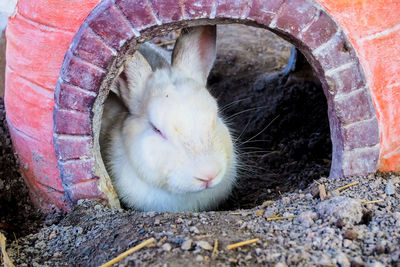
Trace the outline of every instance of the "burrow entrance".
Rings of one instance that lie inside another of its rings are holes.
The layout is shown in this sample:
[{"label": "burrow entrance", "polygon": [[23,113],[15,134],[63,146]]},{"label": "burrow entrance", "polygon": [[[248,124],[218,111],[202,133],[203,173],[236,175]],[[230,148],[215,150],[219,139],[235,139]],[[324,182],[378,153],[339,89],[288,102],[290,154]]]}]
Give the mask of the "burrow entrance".
[{"label": "burrow entrance", "polygon": [[[82,198],[105,198],[116,208],[119,204],[100,156],[98,140],[102,110],[102,104],[108,93],[108,89],[127,56],[133,54],[139,44],[166,33],[184,27],[209,24],[242,23],[268,29],[296,46],[303,54],[314,70],[323,89],[325,109],[324,115],[328,111],[332,149],[330,176],[334,177],[364,174],[376,170],[379,153],[379,135],[375,112],[365,78],[356,54],[342,31],[321,6],[311,1],[287,1],[283,3],[278,1],[254,1],[251,6],[245,1],[239,1],[237,5],[228,5],[223,1],[210,3],[199,8],[195,2],[171,1],[167,6],[150,3],[143,5],[133,1],[103,1],[94,9],[80,29],[66,55],[56,91],[54,114],[55,145],[60,167],[61,177],[69,200],[73,203]],[[256,89],[250,99],[262,97],[269,91],[279,90],[285,82],[281,76],[271,77],[263,75],[253,82]],[[256,118],[250,118],[252,124],[271,122],[270,134],[274,133],[273,123],[280,122],[281,126],[294,127],[292,122],[284,122],[284,112],[277,119],[269,118],[266,114],[256,113]],[[287,139],[295,146],[306,146],[308,150],[314,145],[312,139],[294,141],[299,137],[287,135]],[[279,153],[290,155],[290,151],[286,151],[278,144],[272,144],[270,156]],[[310,86],[306,91],[305,98],[316,95],[322,90]],[[289,160],[287,169],[293,168],[302,158],[302,154],[293,161]],[[222,82],[214,75],[210,81],[211,88]],[[296,94],[296,89],[287,90],[286,98]],[[265,157],[258,165],[267,164],[271,159]],[[315,115],[320,111],[311,109],[308,114]],[[302,121],[309,119],[315,118],[304,117]],[[259,136],[266,140],[270,140],[265,136]],[[330,160],[323,157],[318,160]],[[314,137],[320,133],[315,131]],[[245,108],[238,104],[239,109]],[[252,192],[253,196],[260,193]]]}]

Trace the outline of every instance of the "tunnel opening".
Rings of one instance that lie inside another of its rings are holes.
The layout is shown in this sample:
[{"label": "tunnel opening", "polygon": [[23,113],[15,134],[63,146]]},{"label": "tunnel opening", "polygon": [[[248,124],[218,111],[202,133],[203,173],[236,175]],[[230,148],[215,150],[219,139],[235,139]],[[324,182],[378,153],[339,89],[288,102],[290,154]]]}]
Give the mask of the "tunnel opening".
[{"label": "tunnel opening", "polygon": [[[207,12],[202,13],[191,3],[179,4],[167,7],[169,11],[162,6],[139,6],[133,2],[112,2],[104,1],[97,6],[82,25],[65,57],[56,89],[54,112],[54,144],[59,165],[61,177],[67,198],[73,206],[79,199],[90,198],[103,198],[113,207],[119,207],[119,202],[101,158],[99,144],[100,123],[104,101],[108,94],[110,86],[127,58],[135,52],[139,45],[156,37],[181,28],[205,25],[236,23],[254,26],[269,30],[290,43],[294,44],[310,64],[322,86],[326,100],[332,146],[331,166],[329,176],[333,178],[371,173],[376,170],[379,156],[379,135],[376,116],[370,93],[362,68],[355,52],[347,38],[338,25],[323,8],[314,2],[302,1],[295,5],[290,5],[278,1],[269,3],[258,2],[248,7],[245,2],[227,9],[225,4],[219,2],[212,6],[207,6]],[[257,80],[259,88],[264,88],[263,83],[271,78],[261,77]],[[143,10],[142,17],[136,17],[138,10]],[[219,81],[214,78],[211,82]]]},{"label": "tunnel opening", "polygon": [[[323,176],[328,176],[331,163],[332,147],[330,136],[326,99],[321,85],[306,60],[297,70],[289,71],[287,66],[293,46],[273,33],[260,28],[236,24],[219,25],[218,53],[217,60],[209,79],[209,89],[218,100],[223,117],[227,118],[235,134],[235,140],[240,161],[237,184],[230,197],[220,208],[225,210],[243,208],[252,208],[263,203],[264,201],[278,198],[281,193],[305,188],[310,182]],[[299,60],[304,58],[299,54]]]},{"label": "tunnel opening", "polygon": [[[229,210],[253,208],[267,200],[276,199],[281,193],[305,188],[310,182],[323,176],[328,176],[331,160],[331,146],[326,98],[321,85],[303,55],[290,44],[273,33],[261,28],[237,24],[222,24],[217,27],[217,57],[208,79],[207,88],[217,100],[220,113],[229,126],[238,158],[238,173],[233,191],[227,199],[218,206],[218,210]],[[181,30],[175,30],[165,35],[156,37],[149,42],[163,48],[166,52],[171,53]],[[293,57],[303,61],[294,69]],[[102,149],[103,161],[105,153]]]}]

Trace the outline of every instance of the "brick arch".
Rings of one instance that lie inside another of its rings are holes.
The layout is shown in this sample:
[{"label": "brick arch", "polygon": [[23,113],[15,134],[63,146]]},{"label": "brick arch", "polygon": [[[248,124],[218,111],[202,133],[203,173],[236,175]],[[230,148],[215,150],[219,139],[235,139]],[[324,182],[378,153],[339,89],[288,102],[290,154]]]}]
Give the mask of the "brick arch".
[{"label": "brick arch", "polygon": [[73,203],[82,198],[106,198],[114,207],[119,204],[100,156],[98,141],[103,102],[108,93],[108,89],[119,68],[123,63],[126,55],[133,54],[138,45],[156,36],[178,28],[203,24],[240,23],[264,28],[274,32],[296,46],[312,65],[322,84],[327,101],[332,143],[332,162],[330,176],[335,177],[365,174],[376,170],[379,156],[379,134],[376,114],[362,68],[354,50],[344,33],[322,6],[312,0],[239,0],[234,2],[227,0],[152,0],[146,1],[124,0],[104,0],[98,4],[81,26],[65,56],[55,93],[54,120],[54,142],[62,181],[69,199]]}]

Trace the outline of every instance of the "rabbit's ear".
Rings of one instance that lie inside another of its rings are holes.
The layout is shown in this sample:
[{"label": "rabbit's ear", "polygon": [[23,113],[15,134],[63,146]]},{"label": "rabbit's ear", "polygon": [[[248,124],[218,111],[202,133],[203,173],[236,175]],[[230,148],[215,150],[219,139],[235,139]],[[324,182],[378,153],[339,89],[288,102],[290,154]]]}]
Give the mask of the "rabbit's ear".
[{"label": "rabbit's ear", "polygon": [[132,114],[137,114],[142,110],[141,101],[145,87],[146,81],[152,72],[152,68],[143,56],[139,52],[135,52],[132,58],[128,59],[125,65],[123,71],[119,75],[117,79],[111,87],[111,91],[117,94]]},{"label": "rabbit's ear", "polygon": [[202,26],[187,28],[183,29],[180,36],[177,40],[172,55],[172,66],[177,68],[202,84],[206,85],[207,78],[216,58],[216,25],[209,25],[207,26]]}]

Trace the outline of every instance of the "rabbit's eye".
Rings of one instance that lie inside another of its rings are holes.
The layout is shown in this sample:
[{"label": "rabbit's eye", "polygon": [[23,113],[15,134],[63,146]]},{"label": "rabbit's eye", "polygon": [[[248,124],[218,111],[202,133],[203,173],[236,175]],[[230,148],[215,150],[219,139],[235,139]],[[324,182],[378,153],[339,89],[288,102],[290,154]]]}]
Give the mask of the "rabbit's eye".
[{"label": "rabbit's eye", "polygon": [[150,124],[152,128],[152,130],[163,138],[166,139],[165,135],[152,123],[150,121]]}]

